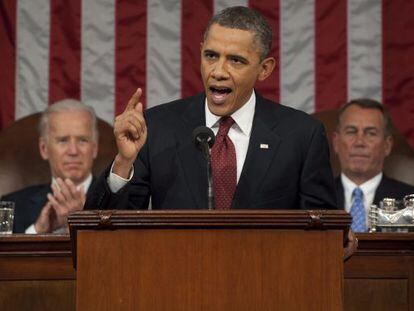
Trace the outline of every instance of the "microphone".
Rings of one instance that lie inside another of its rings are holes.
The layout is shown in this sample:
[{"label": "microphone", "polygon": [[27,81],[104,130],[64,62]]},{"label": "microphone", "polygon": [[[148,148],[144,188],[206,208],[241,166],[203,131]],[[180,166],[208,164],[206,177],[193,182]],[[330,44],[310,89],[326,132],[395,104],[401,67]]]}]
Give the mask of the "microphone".
[{"label": "microphone", "polygon": [[215,140],[215,136],[213,132],[209,127],[204,126],[200,126],[193,130],[193,140],[196,146],[203,151],[203,153],[208,159],[209,152],[209,148],[211,148],[214,144]]},{"label": "microphone", "polygon": [[211,163],[210,149],[214,144],[215,140],[215,136],[213,132],[209,127],[204,126],[200,126],[193,130],[193,140],[196,147],[200,149],[203,153],[207,161],[207,168],[206,166],[207,174],[208,186],[207,190],[208,202],[208,209],[213,211],[214,207],[214,198],[212,182]]}]

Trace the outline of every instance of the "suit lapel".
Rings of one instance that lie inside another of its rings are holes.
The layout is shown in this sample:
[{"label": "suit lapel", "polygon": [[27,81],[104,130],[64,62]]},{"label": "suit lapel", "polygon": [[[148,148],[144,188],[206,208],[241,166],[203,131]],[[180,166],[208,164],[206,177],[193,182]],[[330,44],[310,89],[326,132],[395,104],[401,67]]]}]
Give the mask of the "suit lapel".
[{"label": "suit lapel", "polygon": [[42,205],[43,208],[43,206],[47,201],[47,194],[52,192],[50,185],[44,185],[41,189],[34,194],[33,195],[30,200],[35,204]]},{"label": "suit lapel", "polygon": [[249,194],[257,192],[261,187],[261,183],[264,179],[269,167],[273,160],[277,152],[281,139],[275,129],[278,123],[278,116],[275,112],[275,107],[273,103],[268,102],[264,102],[263,98],[257,96],[254,120],[248,150],[242,171],[233,201],[232,208],[247,208],[246,204],[250,205]]},{"label": "suit lapel", "polygon": [[388,180],[386,176],[384,174],[381,179],[380,183],[377,188],[375,192],[374,201],[373,199],[373,204],[377,204],[377,206],[382,199],[387,196],[386,191]]},{"label": "suit lapel", "polygon": [[52,192],[52,191],[49,184],[46,185],[46,184],[30,197],[30,201],[28,205],[31,207],[27,209],[30,214],[30,220],[32,224],[36,220],[47,201],[47,194]]},{"label": "suit lapel", "polygon": [[204,103],[205,97],[203,93],[191,99],[189,102],[182,103],[188,106],[184,112],[182,117],[183,121],[182,126],[177,129],[176,133],[176,139],[178,143],[177,155],[178,155],[187,185],[191,192],[194,200],[198,204],[194,208],[207,208],[207,176],[206,167],[207,163],[201,151],[195,147],[192,138],[192,132],[196,127],[205,125],[205,116]]},{"label": "suit lapel", "polygon": [[344,195],[344,191],[341,179],[341,177],[339,176],[335,179],[337,196],[338,203],[338,207],[344,209],[345,209],[345,202]]}]

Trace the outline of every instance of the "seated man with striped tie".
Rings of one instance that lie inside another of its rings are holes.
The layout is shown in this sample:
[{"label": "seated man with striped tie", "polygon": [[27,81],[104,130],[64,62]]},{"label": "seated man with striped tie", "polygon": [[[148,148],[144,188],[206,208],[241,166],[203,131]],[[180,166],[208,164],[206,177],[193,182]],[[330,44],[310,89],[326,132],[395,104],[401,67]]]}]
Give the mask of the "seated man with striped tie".
[{"label": "seated man with striped tie", "polygon": [[368,211],[371,204],[377,204],[385,197],[400,199],[408,194],[414,193],[414,187],[386,176],[382,172],[385,158],[390,154],[393,143],[391,132],[391,121],[383,106],[379,102],[369,99],[355,99],[346,104],[340,109],[337,127],[333,137],[333,145],[339,159],[342,173],[336,180],[337,193],[340,207],[344,207],[353,217],[352,230],[356,232],[366,232],[368,228]]},{"label": "seated man with striped tie", "polygon": [[117,208],[122,209],[148,209],[150,197],[153,209],[207,209],[209,200],[206,161],[203,154],[195,145],[192,138],[193,130],[200,126],[209,126],[216,136],[216,141],[211,151],[211,164],[215,209],[337,209],[337,202],[329,159],[329,149],[323,124],[305,113],[270,101],[260,96],[254,89],[255,84],[268,78],[276,65],[275,59],[269,55],[272,44],[272,30],[266,20],[258,12],[246,7],[230,7],[220,12],[210,20],[200,46],[201,60],[201,76],[204,86],[204,92],[189,98],[178,100],[143,111],[143,105],[140,101],[142,90],[138,89],[128,103],[123,113],[115,118],[114,129],[118,151],[113,162],[97,182],[95,190],[87,196],[85,209]]}]

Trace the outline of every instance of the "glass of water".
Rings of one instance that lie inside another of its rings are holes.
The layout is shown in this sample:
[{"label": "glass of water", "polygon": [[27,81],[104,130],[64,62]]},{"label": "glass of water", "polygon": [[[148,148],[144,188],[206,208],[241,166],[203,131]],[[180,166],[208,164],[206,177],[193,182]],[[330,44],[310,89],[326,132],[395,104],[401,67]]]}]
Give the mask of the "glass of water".
[{"label": "glass of water", "polygon": [[0,201],[0,234],[12,234],[13,229],[14,213],[14,208],[15,204],[14,202],[4,201]]}]

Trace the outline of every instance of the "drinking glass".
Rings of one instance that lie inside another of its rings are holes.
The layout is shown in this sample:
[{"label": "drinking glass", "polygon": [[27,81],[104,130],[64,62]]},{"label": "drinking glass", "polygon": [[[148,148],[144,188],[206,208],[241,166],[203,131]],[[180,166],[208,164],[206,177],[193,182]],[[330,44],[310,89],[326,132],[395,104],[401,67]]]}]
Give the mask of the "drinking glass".
[{"label": "drinking glass", "polygon": [[14,211],[15,204],[14,202],[6,201],[0,201],[0,234],[12,234],[13,229]]}]

